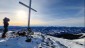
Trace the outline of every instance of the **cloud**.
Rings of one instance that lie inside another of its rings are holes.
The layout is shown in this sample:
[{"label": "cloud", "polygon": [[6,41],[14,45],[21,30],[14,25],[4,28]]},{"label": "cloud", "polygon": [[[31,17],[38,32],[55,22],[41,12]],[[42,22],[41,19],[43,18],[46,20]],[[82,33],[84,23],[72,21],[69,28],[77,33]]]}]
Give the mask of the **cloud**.
[{"label": "cloud", "polygon": [[[48,25],[59,26],[84,26],[84,17],[78,17],[80,18],[75,18],[63,19],[59,19],[48,21],[45,22],[41,21],[43,25],[47,25],[48,27]],[[37,24],[37,21],[36,22]]]},{"label": "cloud", "polygon": [[[75,0],[68,0],[70,1],[66,0],[32,0],[32,8],[33,8],[39,12],[35,13],[36,12],[32,11],[31,16],[31,25],[59,25],[64,26],[62,25],[69,26],[83,26],[83,25],[84,21],[83,23],[84,18],[83,20],[84,14],[84,6],[82,1],[84,0],[79,1],[81,0],[73,1]],[[29,5],[29,0],[4,0],[0,0],[0,16],[3,16],[1,17],[0,18],[1,18],[0,21],[2,21],[5,16],[9,17],[13,22],[10,22],[11,24],[12,25],[16,24],[17,26],[17,23],[24,26],[25,25],[27,25],[27,22],[25,23],[21,22],[19,23],[16,21],[20,21],[16,19],[17,17],[15,12],[19,10],[23,10],[27,12],[28,12],[28,8],[25,7],[19,4],[19,1],[20,1],[28,5]],[[27,21],[27,20],[26,18],[25,21]],[[66,1],[68,2],[65,2]],[[13,23],[14,21],[14,24]]]}]

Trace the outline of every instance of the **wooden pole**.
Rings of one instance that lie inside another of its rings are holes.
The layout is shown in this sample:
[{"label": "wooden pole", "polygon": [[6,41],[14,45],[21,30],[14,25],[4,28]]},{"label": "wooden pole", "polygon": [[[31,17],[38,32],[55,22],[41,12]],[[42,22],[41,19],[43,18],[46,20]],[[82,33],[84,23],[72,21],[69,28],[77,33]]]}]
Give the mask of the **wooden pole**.
[{"label": "wooden pole", "polygon": [[32,0],[30,0],[29,3],[29,8],[30,6],[29,10],[28,21],[28,30],[30,27],[30,22],[31,10],[31,6]]}]

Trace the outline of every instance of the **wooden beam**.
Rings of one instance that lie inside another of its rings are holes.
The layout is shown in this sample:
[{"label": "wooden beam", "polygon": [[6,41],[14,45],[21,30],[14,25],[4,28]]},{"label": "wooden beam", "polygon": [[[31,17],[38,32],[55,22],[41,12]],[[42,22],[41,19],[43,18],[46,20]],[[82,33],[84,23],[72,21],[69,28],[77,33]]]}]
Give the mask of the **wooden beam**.
[{"label": "wooden beam", "polygon": [[19,3],[23,5],[28,8],[32,9],[33,11],[38,12],[36,10],[30,7],[23,3],[19,1]]}]

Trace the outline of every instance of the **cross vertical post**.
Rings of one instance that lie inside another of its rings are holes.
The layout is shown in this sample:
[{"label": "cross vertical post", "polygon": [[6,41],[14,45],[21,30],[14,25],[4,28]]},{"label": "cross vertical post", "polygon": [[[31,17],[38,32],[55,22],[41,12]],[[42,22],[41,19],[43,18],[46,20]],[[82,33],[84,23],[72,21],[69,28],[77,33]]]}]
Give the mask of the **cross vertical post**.
[{"label": "cross vertical post", "polygon": [[31,4],[32,0],[30,0],[29,3],[29,8],[30,6],[29,11],[28,22],[28,30],[30,26],[30,21],[31,9]]}]

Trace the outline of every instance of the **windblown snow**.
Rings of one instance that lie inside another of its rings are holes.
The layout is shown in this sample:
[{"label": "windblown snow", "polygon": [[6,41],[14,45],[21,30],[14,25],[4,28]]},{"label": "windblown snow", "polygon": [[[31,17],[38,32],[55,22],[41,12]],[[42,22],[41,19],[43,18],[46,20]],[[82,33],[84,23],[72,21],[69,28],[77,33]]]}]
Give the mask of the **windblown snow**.
[{"label": "windblown snow", "polygon": [[32,34],[32,41],[30,42],[25,42],[26,38],[27,37],[17,36],[11,34],[12,31],[10,31],[7,33],[7,37],[3,39],[2,37],[1,39],[1,34],[3,33],[0,33],[0,48],[84,48],[85,44],[84,46],[84,43],[81,42],[84,42],[84,39],[70,40],[60,38],[54,37],[47,35],[42,34],[39,32],[35,32],[33,36]]}]

